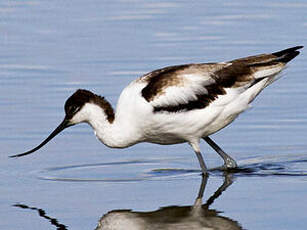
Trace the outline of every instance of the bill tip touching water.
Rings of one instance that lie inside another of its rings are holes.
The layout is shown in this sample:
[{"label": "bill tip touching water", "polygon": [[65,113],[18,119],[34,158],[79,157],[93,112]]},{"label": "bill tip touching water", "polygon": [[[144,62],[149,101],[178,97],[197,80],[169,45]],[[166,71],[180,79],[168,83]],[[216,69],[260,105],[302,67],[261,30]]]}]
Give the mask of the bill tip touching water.
[{"label": "bill tip touching water", "polygon": [[278,79],[278,75],[284,68],[286,64],[298,55],[299,51],[304,46],[297,46],[277,52],[246,57],[226,62],[212,63],[188,64],[167,67],[150,72],[131,82],[122,92],[119,98],[115,112],[110,104],[105,98],[84,89],[77,90],[65,103],[65,117],[61,124],[38,146],[24,153],[14,155],[10,157],[19,157],[30,154],[38,150],[59,133],[68,127],[84,122],[89,124],[93,128],[98,139],[107,146],[115,148],[124,148],[142,142],[147,142],[167,145],[187,142],[191,145],[198,159],[203,174],[207,174],[208,170],[201,153],[199,145],[200,140],[204,139],[224,160],[223,169],[237,168],[236,162],[217,145],[209,136],[228,125],[242,112],[247,109],[249,105],[262,90],[273,82]]}]

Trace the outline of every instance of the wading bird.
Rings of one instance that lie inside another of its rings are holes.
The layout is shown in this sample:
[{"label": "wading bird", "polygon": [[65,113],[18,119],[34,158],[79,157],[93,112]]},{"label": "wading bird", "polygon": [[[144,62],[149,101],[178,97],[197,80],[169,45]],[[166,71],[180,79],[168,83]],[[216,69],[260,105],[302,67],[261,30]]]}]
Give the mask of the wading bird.
[{"label": "wading bird", "polygon": [[20,157],[37,151],[65,128],[84,122],[89,124],[94,130],[95,134],[102,143],[113,148],[124,148],[142,142],[147,142],[165,145],[188,142],[196,154],[203,174],[207,174],[208,170],[201,154],[199,145],[200,139],[204,139],[224,160],[223,169],[237,168],[235,160],[225,153],[209,136],[228,125],[241,113],[249,107],[249,105],[262,90],[277,79],[280,72],[284,69],[286,64],[300,53],[298,50],[304,46],[297,46],[270,54],[264,54],[237,59],[228,62],[214,63],[187,64],[167,67],[150,72],[131,82],[121,93],[115,112],[110,104],[105,98],[83,89],[79,89],[71,96],[67,100],[64,107],[66,115],[62,122],[40,145],[29,151],[10,157]]}]

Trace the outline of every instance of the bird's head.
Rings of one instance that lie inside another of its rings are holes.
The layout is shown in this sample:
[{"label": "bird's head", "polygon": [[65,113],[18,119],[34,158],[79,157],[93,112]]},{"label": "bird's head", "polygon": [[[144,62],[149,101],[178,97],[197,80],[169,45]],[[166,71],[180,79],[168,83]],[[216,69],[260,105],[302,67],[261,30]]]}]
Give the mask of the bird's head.
[{"label": "bird's head", "polygon": [[95,98],[96,100],[97,95],[87,90],[82,89],[78,89],[74,94],[69,97],[65,103],[64,107],[65,111],[65,117],[63,122],[66,121],[67,127],[70,126],[74,125],[79,123],[86,122],[88,118],[86,108],[85,110],[85,105],[88,103],[95,103]]},{"label": "bird's head", "polygon": [[28,151],[23,153],[10,156],[11,157],[19,157],[30,154],[36,151],[42,147],[50,141],[54,137],[62,131],[67,128],[74,125],[84,122],[88,122],[90,110],[86,106],[90,104],[94,104],[102,108],[106,116],[106,119],[111,123],[114,119],[114,115],[113,110],[111,106],[104,98],[93,93],[87,90],[82,89],[78,89],[75,93],[70,96],[65,103],[64,110],[65,108],[65,118],[55,130],[40,144],[36,147]]}]

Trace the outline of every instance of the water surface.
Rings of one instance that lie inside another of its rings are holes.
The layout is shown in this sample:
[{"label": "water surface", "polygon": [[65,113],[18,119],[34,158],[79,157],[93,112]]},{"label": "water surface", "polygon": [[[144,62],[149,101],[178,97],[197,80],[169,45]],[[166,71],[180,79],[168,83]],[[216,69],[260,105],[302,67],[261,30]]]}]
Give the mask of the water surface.
[{"label": "water surface", "polygon": [[[186,63],[223,61],[259,53],[276,51],[293,46],[307,44],[307,5],[305,1],[179,1],[145,1],[141,0],[89,1],[5,1],[0,2],[0,129],[0,166],[1,189],[0,194],[0,229],[102,229],[104,221],[115,215],[124,218],[120,225],[125,229],[125,224],[146,223],[149,229],[166,228],[191,228],[199,229],[214,220],[234,229],[305,229],[306,224],[307,156],[306,57],[305,51],[291,63],[284,73],[284,77],[266,89],[253,103],[254,107],[239,117],[233,124],[211,137],[237,160],[242,170],[226,176],[221,171],[212,171],[206,183],[203,201],[196,200],[202,183],[197,160],[189,145],[162,146],[150,144],[140,144],[123,150],[107,148],[96,140],[91,129],[86,125],[80,125],[66,130],[38,152],[29,156],[17,159],[8,159],[9,155],[22,152],[35,146],[55,128],[64,117],[63,103],[77,88],[85,88],[104,96],[115,106],[119,94],[128,83],[142,74],[165,66]],[[201,148],[209,168],[220,166],[222,160],[203,142]]]}]

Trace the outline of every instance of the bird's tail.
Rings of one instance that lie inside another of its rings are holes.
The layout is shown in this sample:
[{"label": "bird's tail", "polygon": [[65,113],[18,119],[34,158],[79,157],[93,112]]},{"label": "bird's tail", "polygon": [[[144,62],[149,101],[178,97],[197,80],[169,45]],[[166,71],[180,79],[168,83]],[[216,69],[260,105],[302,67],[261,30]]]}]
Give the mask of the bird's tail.
[{"label": "bird's tail", "polygon": [[253,74],[255,79],[261,79],[269,77],[273,77],[272,78],[271,84],[274,80],[276,80],[274,76],[276,76],[280,71],[284,69],[286,64],[300,53],[297,49],[303,48],[303,46],[297,46],[295,47],[294,47],[277,52],[269,54],[264,54],[256,56],[254,61],[252,61],[247,65],[253,70],[254,74]]},{"label": "bird's tail", "polygon": [[279,73],[284,69],[286,64],[293,59],[301,52],[297,50],[303,48],[303,46],[297,46],[295,47],[290,48],[277,52],[276,52],[269,54],[264,54],[248,57],[235,60],[233,61],[242,61],[248,66],[249,66],[253,74],[255,81],[253,85],[265,78],[269,78],[266,84],[264,85],[266,86],[278,79],[278,73]]},{"label": "bird's tail", "polygon": [[279,73],[284,69],[286,64],[293,59],[301,52],[297,50],[303,48],[303,46],[298,46],[290,48],[281,51],[268,54],[263,54],[235,60],[236,61],[244,61],[246,65],[250,67],[254,80],[253,82],[245,93],[250,103],[263,89],[278,79],[279,79]]},{"label": "bird's tail", "polygon": [[247,65],[251,66],[252,67],[258,67],[272,65],[276,64],[281,63],[285,64],[294,58],[301,52],[297,50],[303,48],[303,46],[297,46],[295,47],[289,48],[281,51],[268,54],[263,54],[236,59],[231,61],[233,63],[239,62],[243,62]]}]

